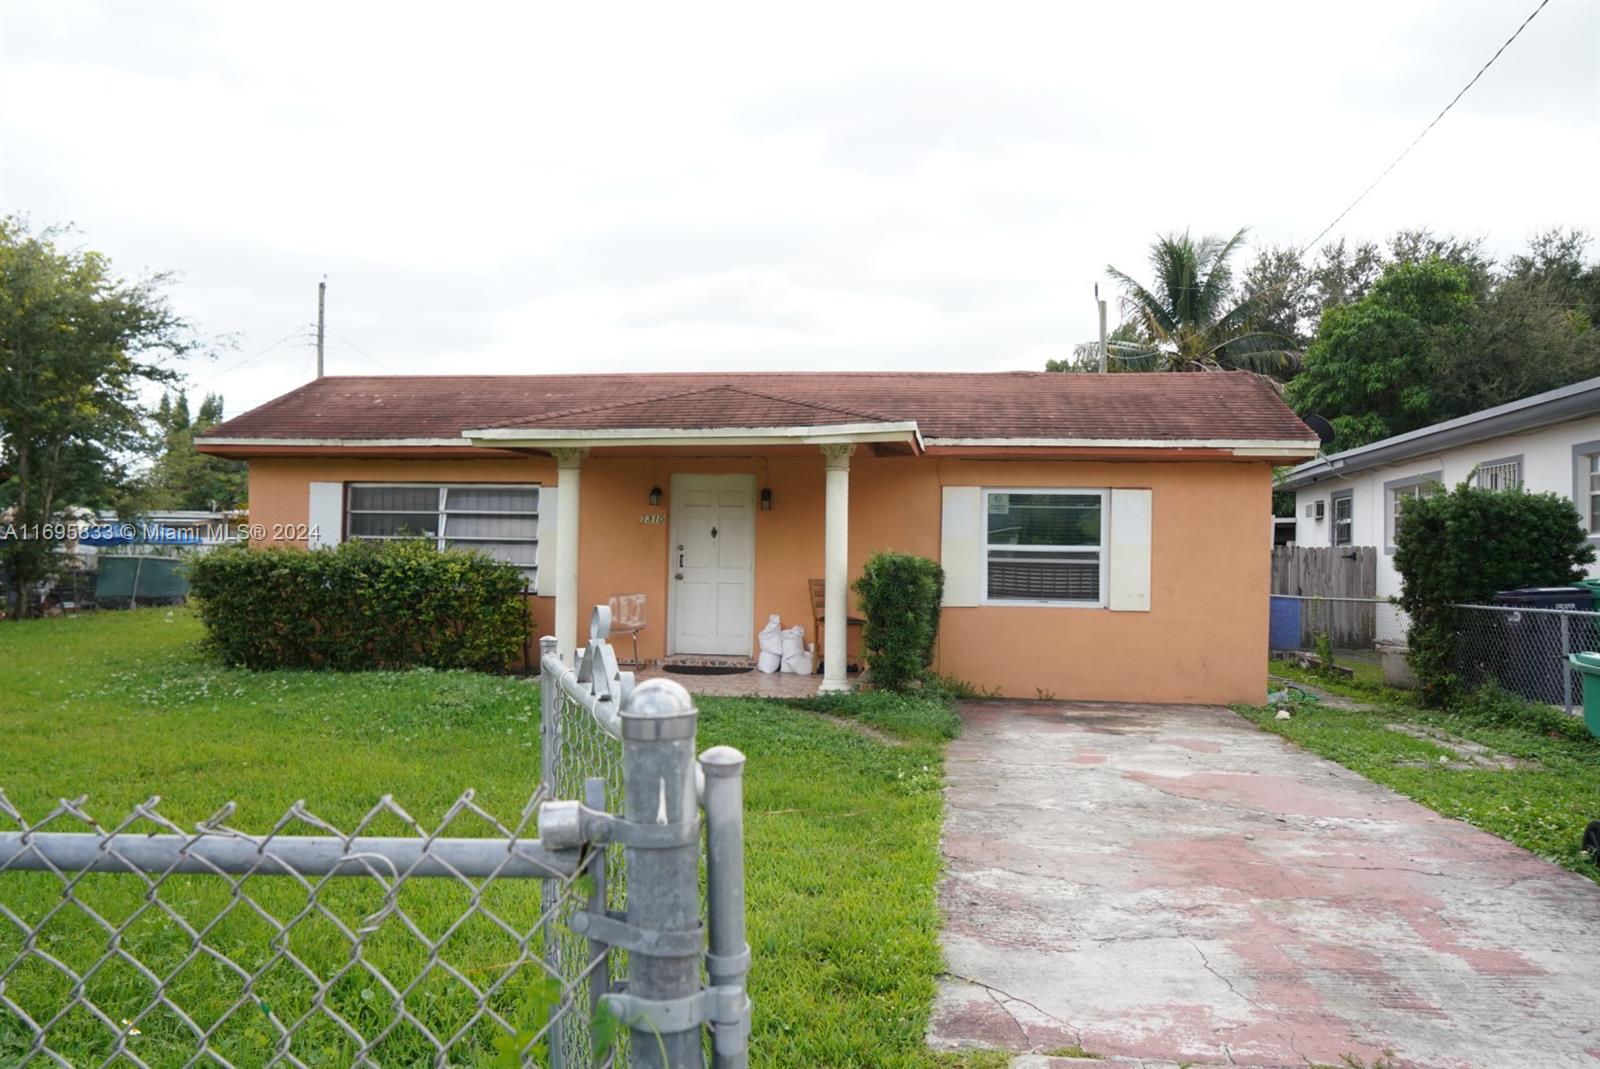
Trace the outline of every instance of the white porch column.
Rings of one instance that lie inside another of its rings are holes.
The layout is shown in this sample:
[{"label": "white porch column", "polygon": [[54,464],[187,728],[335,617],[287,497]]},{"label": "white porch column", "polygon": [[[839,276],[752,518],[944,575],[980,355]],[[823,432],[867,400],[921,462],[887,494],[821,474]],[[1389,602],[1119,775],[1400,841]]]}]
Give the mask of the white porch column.
[{"label": "white porch column", "polygon": [[821,446],[826,464],[825,528],[824,675],[819,692],[847,691],[849,687],[846,677],[847,661],[848,613],[847,606],[849,461],[856,447],[852,444],[831,444]]},{"label": "white porch column", "polygon": [[578,578],[579,546],[580,464],[590,451],[581,448],[551,450],[557,461],[557,538],[554,635],[557,639],[559,655],[566,664],[573,665],[578,616]]}]

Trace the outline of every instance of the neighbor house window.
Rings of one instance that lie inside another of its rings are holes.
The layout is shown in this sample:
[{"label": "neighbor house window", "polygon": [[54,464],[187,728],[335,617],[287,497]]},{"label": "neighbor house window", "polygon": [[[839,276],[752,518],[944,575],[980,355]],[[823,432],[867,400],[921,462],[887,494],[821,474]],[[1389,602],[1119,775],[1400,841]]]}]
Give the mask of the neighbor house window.
[{"label": "neighbor house window", "polygon": [[1387,546],[1393,551],[1400,526],[1400,516],[1403,509],[1410,502],[1432,496],[1441,489],[1442,472],[1401,480],[1386,484],[1390,497]]},{"label": "neighbor house window", "polygon": [[1600,533],[1600,452],[1587,456],[1586,501],[1579,503],[1588,518],[1588,527],[1591,533]]},{"label": "neighbor house window", "polygon": [[985,601],[1008,602],[1105,605],[1107,491],[1098,490],[986,490]]},{"label": "neighbor house window", "polygon": [[1516,489],[1522,485],[1522,461],[1520,457],[1482,464],[1477,469],[1476,482],[1477,488],[1496,491]]},{"label": "neighbor house window", "polygon": [[537,569],[539,487],[535,485],[352,484],[348,490],[348,535],[354,539],[429,538],[441,549],[456,548],[476,550],[519,567],[531,581]]},{"label": "neighbor house window", "polygon": [[1353,544],[1353,492],[1346,491],[1332,495],[1330,507],[1332,515],[1331,530],[1331,544],[1335,546],[1344,546]]}]

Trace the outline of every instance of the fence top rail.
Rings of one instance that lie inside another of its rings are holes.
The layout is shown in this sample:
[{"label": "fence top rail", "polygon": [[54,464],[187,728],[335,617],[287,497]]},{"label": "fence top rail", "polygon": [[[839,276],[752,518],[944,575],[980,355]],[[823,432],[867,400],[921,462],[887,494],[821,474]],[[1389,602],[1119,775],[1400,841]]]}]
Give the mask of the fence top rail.
[{"label": "fence top rail", "polygon": [[634,687],[634,673],[620,671],[616,654],[608,640],[612,615],[608,605],[595,605],[591,615],[588,644],[578,652],[576,668],[568,667],[554,650],[554,639],[541,639],[541,649],[549,648],[540,658],[541,673],[553,679],[570,699],[588,711],[607,734],[616,739],[621,737],[621,709]]},{"label": "fence top rail", "polygon": [[1600,620],[1600,611],[1560,608],[1550,608],[1534,606],[1483,604],[1458,604],[1451,607],[1459,609],[1484,610],[1506,614],[1513,613],[1529,613],[1575,617],[1585,617]]},{"label": "fence top rail", "polygon": [[546,849],[538,839],[377,837],[277,836],[265,841],[222,833],[196,835],[77,832],[0,832],[0,871],[34,871],[319,876],[371,876],[387,878],[566,878],[578,872],[578,851]]},{"label": "fence top rail", "polygon": [[1367,597],[1306,594],[1290,594],[1272,592],[1269,597],[1305,601],[1392,605],[1398,606],[1397,599],[1386,597]]}]

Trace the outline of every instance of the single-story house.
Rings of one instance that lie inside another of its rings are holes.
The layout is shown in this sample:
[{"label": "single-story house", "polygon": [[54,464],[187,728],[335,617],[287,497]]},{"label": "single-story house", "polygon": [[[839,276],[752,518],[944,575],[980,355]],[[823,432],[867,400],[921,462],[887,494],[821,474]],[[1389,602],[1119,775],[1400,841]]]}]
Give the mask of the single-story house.
[{"label": "single-story house", "polygon": [[691,654],[750,656],[769,613],[812,630],[811,578],[825,579],[823,690],[844,688],[849,585],[872,552],[888,548],[938,559],[946,575],[936,669],[1005,695],[1164,702],[1257,700],[1264,691],[1269,569],[1265,528],[1274,466],[1315,456],[1317,439],[1262,378],[1236,372],[1211,374],[893,373],[716,373],[322,378],[205,432],[200,450],[249,461],[249,513],[256,541],[318,546],[410,532],[480,549],[525,568],[536,597],[536,622],[571,653],[590,606],[617,594],[645,594],[647,625],[639,640],[642,659]]},{"label": "single-story house", "polygon": [[[1377,548],[1377,597],[1397,596],[1401,580],[1393,565],[1396,515],[1406,499],[1427,495],[1470,478],[1480,487],[1499,489],[1520,486],[1535,492],[1553,492],[1573,501],[1593,541],[1600,545],[1600,378],[1595,378],[1306,462],[1290,471],[1282,484],[1296,493],[1296,544],[1303,546],[1368,546]],[[1591,566],[1591,574],[1600,574],[1600,566]]]}]

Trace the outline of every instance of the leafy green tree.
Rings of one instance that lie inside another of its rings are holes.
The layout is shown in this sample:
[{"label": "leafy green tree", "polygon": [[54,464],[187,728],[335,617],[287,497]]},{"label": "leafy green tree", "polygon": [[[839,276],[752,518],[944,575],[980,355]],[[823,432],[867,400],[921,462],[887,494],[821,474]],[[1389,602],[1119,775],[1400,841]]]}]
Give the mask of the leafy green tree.
[{"label": "leafy green tree", "polygon": [[1596,555],[1573,502],[1556,494],[1480,489],[1465,480],[1451,491],[1408,502],[1398,517],[1394,563],[1402,578],[1401,604],[1410,618],[1411,660],[1423,685],[1423,696],[1430,704],[1447,704],[1458,695],[1462,650],[1457,605],[1486,603],[1500,590],[1531,586],[1565,586],[1581,578]]},{"label": "leafy green tree", "polygon": [[1464,269],[1436,258],[1419,263],[1391,264],[1365,297],[1351,304],[1330,308],[1323,316],[1301,372],[1287,387],[1286,398],[1302,414],[1318,413],[1329,418],[1336,432],[1334,448],[1345,449],[1423,426],[1444,417],[1442,378],[1451,374],[1451,361],[1471,333],[1477,312],[1472,293],[1472,279]]},{"label": "leafy green tree", "polygon": [[223,397],[207,393],[194,418],[190,419],[187,395],[180,391],[173,395],[164,394],[156,410],[156,422],[163,435],[163,451],[141,483],[140,504],[146,508],[209,510],[235,508],[244,503],[247,487],[247,467],[244,462],[200,454],[195,449],[194,441],[222,419]]},{"label": "leafy green tree", "polygon": [[1153,281],[1149,287],[1111,265],[1106,272],[1123,287],[1122,309],[1124,322],[1133,328],[1134,344],[1112,348],[1110,361],[1128,370],[1187,371],[1238,368],[1285,373],[1297,362],[1291,339],[1259,329],[1260,309],[1256,300],[1237,296],[1231,259],[1244,244],[1245,228],[1228,238],[1208,236],[1196,240],[1186,233],[1161,236],[1151,246],[1150,259]]},{"label": "leafy green tree", "polygon": [[0,486],[1,533],[13,535],[0,541],[0,573],[18,617],[35,612],[33,592],[54,571],[58,555],[50,540],[35,537],[65,506],[107,504],[126,477],[126,459],[148,450],[147,412],[138,399],[143,386],[173,381],[174,373],[163,366],[165,360],[193,348],[189,326],[171,310],[162,292],[166,277],[158,275],[130,281],[116,276],[106,258],[95,252],[57,247],[58,229],[31,232],[24,217],[0,217],[0,467],[10,475]]},{"label": "leafy green tree", "polygon": [[1376,280],[1383,266],[1383,252],[1376,243],[1366,242],[1350,247],[1343,239],[1325,246],[1311,259],[1295,246],[1269,246],[1263,249],[1245,273],[1241,290],[1257,305],[1259,330],[1291,340],[1295,349],[1303,351],[1311,342],[1322,316],[1329,308],[1361,299]]}]

